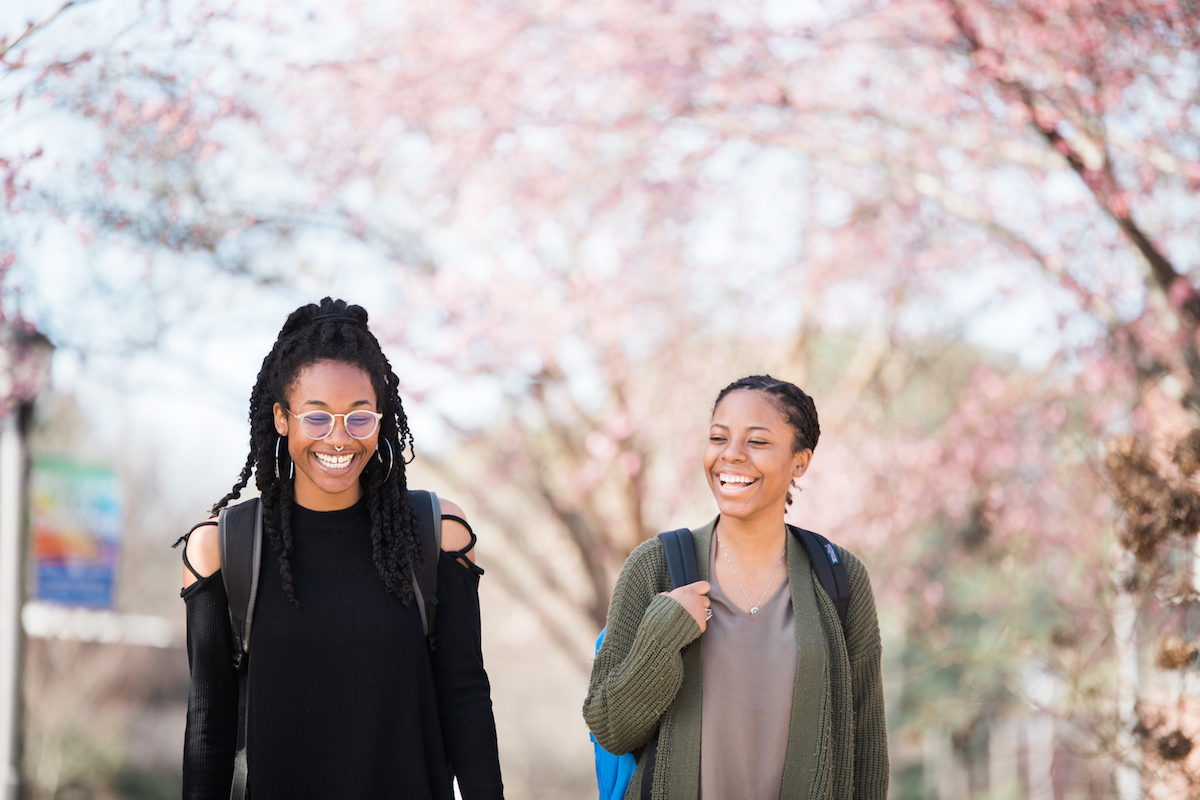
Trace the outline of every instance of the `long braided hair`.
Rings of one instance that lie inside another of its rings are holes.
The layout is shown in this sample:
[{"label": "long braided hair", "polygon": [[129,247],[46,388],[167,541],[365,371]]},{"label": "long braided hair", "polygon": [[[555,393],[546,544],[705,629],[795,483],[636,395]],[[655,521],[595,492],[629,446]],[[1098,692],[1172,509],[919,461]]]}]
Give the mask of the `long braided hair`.
[{"label": "long braided hair", "polygon": [[[731,392],[742,390],[760,391],[770,397],[784,418],[793,435],[792,453],[797,453],[805,449],[815,450],[820,434],[819,420],[814,400],[796,385],[767,375],[754,375],[742,378],[726,386],[718,395],[713,407],[714,414],[721,401]],[[793,504],[790,490],[787,497],[787,505]]]},{"label": "long braided hair", "polygon": [[[275,402],[287,407],[287,394],[303,368],[320,361],[335,361],[357,366],[369,376],[383,417],[380,422],[380,448],[361,474],[370,516],[374,564],[387,589],[409,606],[414,596],[408,570],[419,571],[423,565],[417,517],[408,502],[404,450],[412,452],[413,442],[398,390],[399,380],[374,335],[367,328],[368,313],[362,307],[326,297],[318,304],[305,305],[290,314],[263,363],[251,395],[249,407],[250,452],[233,489],[212,507],[213,515],[239,496],[253,475],[262,499],[264,528],[273,549],[277,554],[284,590],[291,602],[298,607],[289,560],[293,550],[291,515],[294,498],[294,485],[285,436],[281,442],[274,425],[273,409]],[[391,469],[383,460],[390,451]]]}]

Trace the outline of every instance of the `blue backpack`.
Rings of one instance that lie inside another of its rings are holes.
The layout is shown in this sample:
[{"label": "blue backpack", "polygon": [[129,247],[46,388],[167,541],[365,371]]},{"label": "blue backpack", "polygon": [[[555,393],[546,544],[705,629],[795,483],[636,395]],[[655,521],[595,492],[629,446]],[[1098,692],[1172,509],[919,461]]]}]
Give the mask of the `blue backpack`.
[{"label": "blue backpack", "polygon": [[[600,800],[622,800],[636,770],[637,762],[633,753],[618,755],[612,754],[599,745],[594,735],[588,732],[594,747],[594,760]],[[596,643],[597,654],[604,639],[605,629],[601,630]]]},{"label": "blue backpack", "polygon": [[[790,530],[805,547],[820,584],[834,604],[844,635],[850,594],[847,572],[833,545],[824,537],[811,531],[788,526]],[[633,753],[618,755],[612,754],[599,745],[593,734],[589,733],[594,748],[595,766],[600,800],[624,800],[637,766],[637,756]],[[672,589],[699,581],[693,538],[689,529],[684,528],[661,533]],[[640,800],[650,800],[658,738],[656,733],[646,746],[647,760],[640,787]],[[605,637],[606,627],[600,633],[596,643],[597,654]]]}]

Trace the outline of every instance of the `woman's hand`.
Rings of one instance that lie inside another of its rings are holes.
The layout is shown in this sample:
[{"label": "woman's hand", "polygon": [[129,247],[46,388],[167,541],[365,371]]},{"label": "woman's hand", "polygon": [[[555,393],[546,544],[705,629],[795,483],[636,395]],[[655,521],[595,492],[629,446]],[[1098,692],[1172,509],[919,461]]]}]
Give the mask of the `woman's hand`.
[{"label": "woman's hand", "polygon": [[708,581],[698,581],[677,588],[669,592],[660,593],[672,598],[681,604],[693,617],[697,622],[702,633],[705,631],[709,614],[710,599],[706,596],[712,587]]}]

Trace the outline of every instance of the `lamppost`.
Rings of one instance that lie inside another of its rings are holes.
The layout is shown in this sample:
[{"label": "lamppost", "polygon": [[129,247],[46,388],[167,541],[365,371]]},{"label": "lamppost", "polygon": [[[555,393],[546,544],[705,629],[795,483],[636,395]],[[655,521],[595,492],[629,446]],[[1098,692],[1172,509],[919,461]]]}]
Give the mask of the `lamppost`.
[{"label": "lamppost", "polygon": [[24,540],[27,465],[26,438],[34,400],[48,378],[49,360],[54,348],[47,338],[23,320],[8,320],[0,316],[0,800],[17,800],[20,785],[21,665],[22,652],[21,611],[24,598],[25,551]]}]

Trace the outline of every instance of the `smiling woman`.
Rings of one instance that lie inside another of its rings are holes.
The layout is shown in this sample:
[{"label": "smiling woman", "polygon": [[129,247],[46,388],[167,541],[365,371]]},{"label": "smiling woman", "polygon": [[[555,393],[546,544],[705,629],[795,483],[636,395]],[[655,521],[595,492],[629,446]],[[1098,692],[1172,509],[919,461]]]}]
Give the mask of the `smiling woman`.
[{"label": "smiling woman", "polygon": [[[277,402],[272,406],[276,432],[288,441],[288,456],[296,467],[294,491],[296,504],[320,512],[349,507],[359,500],[364,491],[359,478],[368,461],[378,448],[378,431],[375,392],[368,374],[356,365],[335,361],[319,361],[302,369],[288,392],[287,407]],[[301,435],[289,436],[289,429],[297,426]],[[302,409],[303,413],[294,413],[291,409]],[[353,428],[362,435],[354,435]]]},{"label": "smiling woman", "polygon": [[[423,552],[417,517],[409,502],[404,453],[413,445],[394,372],[369,329],[365,309],[328,298],[292,312],[264,361],[250,400],[251,451],[234,489],[214,506],[214,513],[228,506],[254,478],[260,494],[264,543],[254,604],[254,650],[246,673],[245,742],[248,795],[258,799],[307,797],[404,797],[452,800],[454,778],[466,800],[502,797],[494,721],[480,644],[478,581],[483,571],[474,564],[474,537],[457,506],[443,499],[442,552]],[[234,780],[240,710],[238,680],[217,528],[210,519],[185,537],[183,593],[187,608],[191,685],[184,757],[184,798],[228,799],[233,785],[242,797],[241,770]],[[428,648],[413,577],[429,559],[437,560],[437,649]]]},{"label": "smiling woman", "polygon": [[879,629],[869,580],[862,564],[846,550],[829,544],[830,562],[844,565],[850,592],[844,623],[809,559],[800,531],[784,523],[792,485],[808,471],[820,433],[815,403],[795,385],[766,376],[751,376],[732,383],[717,396],[703,466],[720,513],[714,521],[691,531],[700,581],[672,589],[662,539],[654,538],[631,553],[614,588],[604,640],[594,664],[584,715],[599,744],[612,753],[637,752],[638,764],[629,796],[649,800],[735,797],[753,800],[816,796],[844,800],[883,800],[887,797],[889,761],[882,691]]},{"label": "smiling woman", "polygon": [[722,395],[714,409],[704,463],[712,491],[727,525],[740,527],[764,520],[776,534],[780,529],[779,523],[790,500],[788,485],[805,475],[816,445],[794,432],[774,399],[762,392],[742,389]]}]

